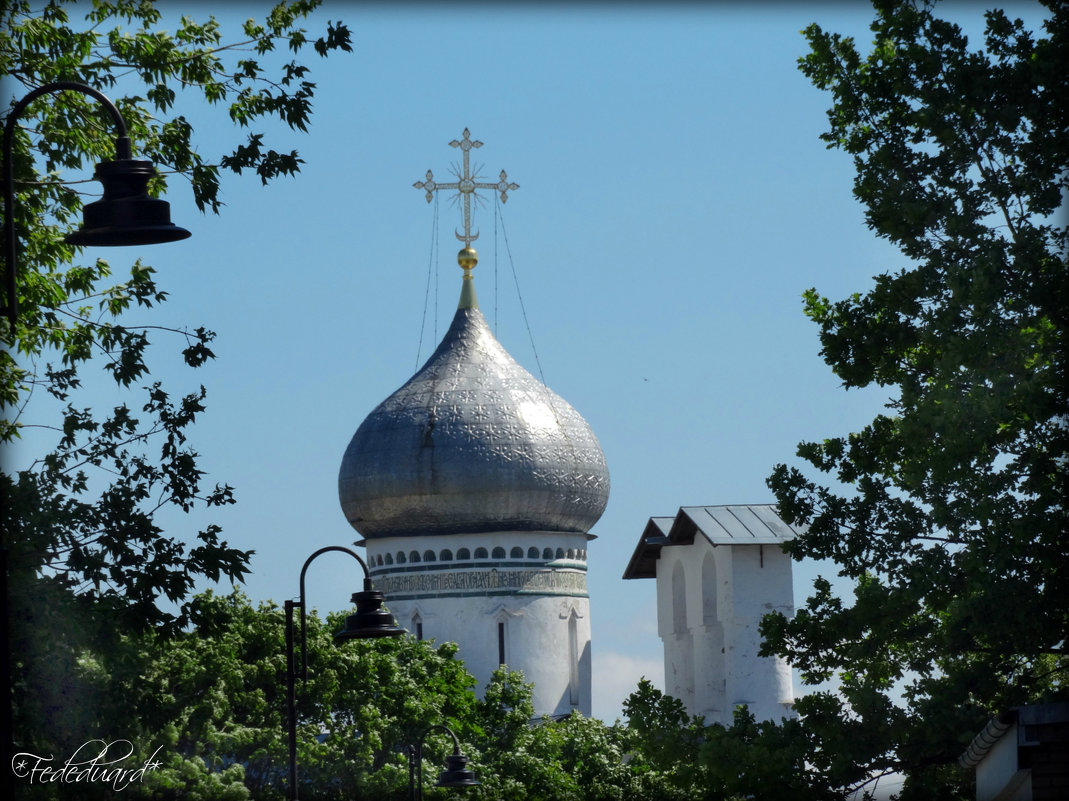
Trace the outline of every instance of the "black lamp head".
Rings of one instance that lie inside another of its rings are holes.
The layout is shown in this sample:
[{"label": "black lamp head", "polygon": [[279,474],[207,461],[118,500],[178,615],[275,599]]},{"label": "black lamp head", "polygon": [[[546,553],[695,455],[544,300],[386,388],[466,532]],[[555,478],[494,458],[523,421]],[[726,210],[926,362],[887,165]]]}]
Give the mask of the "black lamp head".
[{"label": "black lamp head", "polygon": [[370,588],[370,582],[365,579],[365,589],[361,592],[353,593],[351,600],[356,606],[355,614],[348,616],[344,627],[334,635],[335,644],[351,639],[362,639],[401,636],[407,632],[399,626],[394,618],[383,606],[384,594]]},{"label": "black lamp head", "polygon": [[151,161],[120,159],[98,163],[94,176],[103,186],[103,198],[84,206],[82,227],[65,238],[69,244],[81,246],[112,246],[145,245],[177,241],[191,236],[189,231],[170,222],[169,202],[148,196],[147,183],[156,172]]},{"label": "black lamp head", "polygon": [[446,757],[446,770],[441,773],[436,787],[465,787],[478,785],[474,772],[466,768],[469,759],[455,750],[453,754]]}]

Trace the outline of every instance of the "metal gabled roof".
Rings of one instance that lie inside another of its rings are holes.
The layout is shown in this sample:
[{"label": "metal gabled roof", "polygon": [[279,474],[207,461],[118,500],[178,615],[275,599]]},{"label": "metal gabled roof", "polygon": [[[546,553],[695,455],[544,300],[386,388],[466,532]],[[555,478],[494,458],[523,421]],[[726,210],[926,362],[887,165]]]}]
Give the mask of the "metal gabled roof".
[{"label": "metal gabled roof", "polygon": [[663,547],[692,544],[699,534],[715,547],[726,545],[781,545],[802,533],[802,529],[787,524],[779,515],[774,504],[755,505],[725,505],[681,507],[675,517],[651,517],[647,524],[623,575],[623,579],[656,578],[656,562]]},{"label": "metal gabled roof", "polygon": [[757,505],[730,505],[681,507],[669,535],[673,542],[683,544],[693,541],[694,534],[699,531],[712,545],[771,544],[781,544],[796,537],[798,532],[780,518],[773,504]]},{"label": "metal gabled roof", "polygon": [[661,548],[669,542],[668,535],[675,518],[671,517],[651,517],[647,523],[639,542],[624,572],[623,579],[640,578],[656,578],[656,561],[659,557]]}]

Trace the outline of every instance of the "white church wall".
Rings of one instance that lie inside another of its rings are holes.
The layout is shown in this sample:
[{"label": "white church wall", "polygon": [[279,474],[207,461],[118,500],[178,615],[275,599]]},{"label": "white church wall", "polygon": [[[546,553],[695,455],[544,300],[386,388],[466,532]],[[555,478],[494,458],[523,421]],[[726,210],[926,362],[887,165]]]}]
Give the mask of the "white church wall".
[{"label": "white church wall", "polygon": [[791,669],[782,659],[758,656],[761,640],[759,629],[760,618],[775,610],[793,616],[793,591],[790,559],[776,545],[712,545],[699,535],[692,544],[662,548],[657,564],[658,624],[664,646],[666,692],[682,700],[690,713],[703,715],[707,721],[730,725],[735,707],[745,703],[758,721],[792,716],[793,691]]},{"label": "white church wall", "polygon": [[589,603],[586,598],[563,598],[541,597],[523,601],[519,596],[515,602],[522,605],[523,615],[510,633],[513,657],[508,663],[510,667],[523,669],[527,679],[533,683],[536,714],[566,715],[575,710],[586,716],[591,715],[591,637]]},{"label": "white church wall", "polygon": [[441,643],[451,641],[461,644],[458,654],[477,681],[476,692],[481,698],[492,674],[501,665],[501,656],[510,668],[522,670],[526,679],[534,684],[535,715],[567,715],[574,709],[586,716],[591,715],[591,637],[589,603],[587,598],[512,595],[486,598],[446,598],[394,601],[388,606],[399,622],[415,637],[414,617],[418,615],[423,639]]},{"label": "white church wall", "polygon": [[[503,661],[512,669],[522,670],[527,681],[533,682],[535,715],[567,715],[574,709],[587,716],[592,712],[590,611],[585,582],[587,534],[551,532],[498,532],[479,534],[383,538],[365,543],[374,585],[386,594],[386,606],[411,634],[439,642],[453,641],[461,645],[458,654],[477,681],[476,691],[481,697],[491,676]],[[436,560],[429,562],[424,554],[433,549]],[[411,553],[420,554],[420,561],[412,562]],[[442,550],[449,550],[448,559],[442,559]],[[399,563],[399,554],[405,554],[405,563]]]},{"label": "white church wall", "polygon": [[731,708],[746,703],[757,719],[778,719],[790,712],[786,705],[794,702],[790,669],[783,660],[773,657],[762,657],[758,655],[761,644],[760,619],[770,612],[777,611],[793,616],[793,590],[790,560],[779,546],[761,545],[732,546],[732,615],[724,624],[730,628],[726,634],[728,671],[725,693]]}]

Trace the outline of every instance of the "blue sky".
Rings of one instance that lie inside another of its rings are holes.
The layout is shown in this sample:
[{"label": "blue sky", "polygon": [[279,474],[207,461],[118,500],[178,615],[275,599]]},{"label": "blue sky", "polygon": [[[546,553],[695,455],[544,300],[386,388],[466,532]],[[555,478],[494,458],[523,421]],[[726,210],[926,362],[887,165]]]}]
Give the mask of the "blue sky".
[{"label": "blue sky", "polygon": [[[493,197],[475,215],[480,263],[475,272],[480,303],[503,345],[533,374],[538,370],[513,279],[515,272],[544,380],[584,415],[602,442],[613,482],[610,500],[589,552],[596,715],[611,721],[642,674],[660,683],[663,672],[652,581],[624,582],[620,577],[647,519],[687,505],[772,502],[765,480],[777,462],[793,462],[796,443],[857,430],[880,410],[887,391],[845,391],[819,356],[818,329],[802,315],[801,293],[810,286],[835,299],[870,287],[873,274],[905,268],[905,259],[869,231],[852,193],[852,160],[820,142],[830,98],[809,85],[795,65],[806,48],[800,30],[812,21],[867,42],[871,9],[865,4],[707,4],[506,8],[493,5],[328,5],[307,27],[317,35],[328,19],[345,21],[353,33],[353,54],[302,56],[317,87],[310,134],[262,125],[276,149],[298,148],[305,162],[299,175],[263,189],[255,176],[224,176],[222,215],[200,216],[181,177],[170,179],[173,219],[193,232],[190,240],[137,253],[116,249],[99,253],[122,272],[137,255],[156,267],[171,299],[145,323],[210,327],[218,333],[215,363],[194,372],[162,349],[154,375],[176,392],[208,387],[208,408],[193,435],[209,480],[233,484],[239,503],[209,516],[167,517],[172,531],[190,531],[217,519],[231,545],[256,551],[245,590],[256,600],[294,597],[301,563],[315,549],[356,539],[338,506],[336,478],[343,451],[362,418],[412,374],[449,325],[461,284],[455,260],[460,213],[443,198],[439,208],[440,241],[432,241],[434,209],[412,185],[430,169],[443,181],[460,153],[447,145],[466,128],[485,145],[472,156],[491,179],[503,168],[516,183],[495,232]],[[309,570],[309,602],[321,610],[345,608],[359,581],[350,559],[325,555]],[[222,109],[184,107],[198,131],[199,150],[211,159],[239,140]],[[232,39],[254,5],[184,5],[197,18],[214,12]],[[796,597],[804,600],[816,567],[796,569]],[[979,3],[948,6],[961,21],[981,19]],[[42,442],[31,435],[15,453],[26,460]],[[1036,18],[1038,5],[1014,7]]]}]

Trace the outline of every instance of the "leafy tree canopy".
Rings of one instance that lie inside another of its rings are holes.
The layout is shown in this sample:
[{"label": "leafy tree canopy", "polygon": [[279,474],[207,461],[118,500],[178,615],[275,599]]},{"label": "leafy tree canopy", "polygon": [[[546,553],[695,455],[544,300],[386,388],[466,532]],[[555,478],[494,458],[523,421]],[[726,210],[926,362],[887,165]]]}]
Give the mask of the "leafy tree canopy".
[{"label": "leafy tree canopy", "polygon": [[860,432],[800,445],[798,454],[826,479],[780,464],[769,480],[783,514],[809,530],[789,547],[795,558],[832,558],[857,587],[852,602],[837,598],[823,579],[793,621],[774,615],[765,621],[766,651],[786,656],[812,683],[839,676],[843,696],[814,695],[798,702],[810,734],[814,781],[845,788],[889,769],[906,772],[908,798],[966,797],[968,779],[952,763],[992,714],[1010,706],[1063,695],[1068,667],[1065,636],[1069,628],[1069,563],[1064,488],[1069,442],[1066,318],[1069,311],[1068,231],[1063,207],[1069,176],[1069,137],[1064,98],[1069,95],[1069,6],[1051,1],[1039,32],[997,10],[987,12],[982,43],[969,42],[959,26],[938,17],[932,4],[877,0],[871,50],[865,55],[852,40],[811,25],[805,32],[811,52],[800,61],[801,72],[833,98],[825,142],[854,156],[855,192],[873,232],[900,247],[905,262],[899,270],[876,276],[873,289],[834,302],[809,289],[804,311],[819,325],[823,356],[847,388],[879,385],[893,391],[887,410]]},{"label": "leafy tree canopy", "polygon": [[[501,667],[477,700],[472,677],[456,657],[456,644],[434,644],[408,637],[334,643],[332,634],[344,624],[343,613],[329,615],[324,622],[312,611],[307,618],[308,681],[297,681],[299,794],[302,799],[402,801],[409,797],[408,747],[424,741],[422,784],[427,801],[457,798],[455,790],[433,787],[452,748],[451,737],[430,727],[444,724],[456,733],[480,784],[464,792],[470,801],[667,801],[697,797],[727,799],[735,796],[704,793],[683,761],[697,755],[696,727],[689,728],[687,752],[673,756],[662,748],[648,751],[647,727],[663,733],[690,722],[674,713],[672,702],[651,689],[634,706],[646,708],[641,725],[628,727],[573,715],[562,720],[533,721],[532,687],[521,674]],[[223,596],[208,591],[190,600],[190,628],[170,637],[153,630],[125,633],[109,649],[80,648],[54,670],[63,671],[66,702],[53,705],[49,737],[24,743],[22,750],[34,754],[70,754],[90,737],[127,739],[134,747],[131,767],[152,758],[157,764],[121,791],[125,797],[160,799],[283,799],[288,785],[285,628],[283,611],[270,602],[253,605],[239,590]],[[112,798],[115,791],[104,782],[47,783],[23,781],[17,788],[25,799]],[[40,679],[43,698],[59,699],[47,673]]]}]

